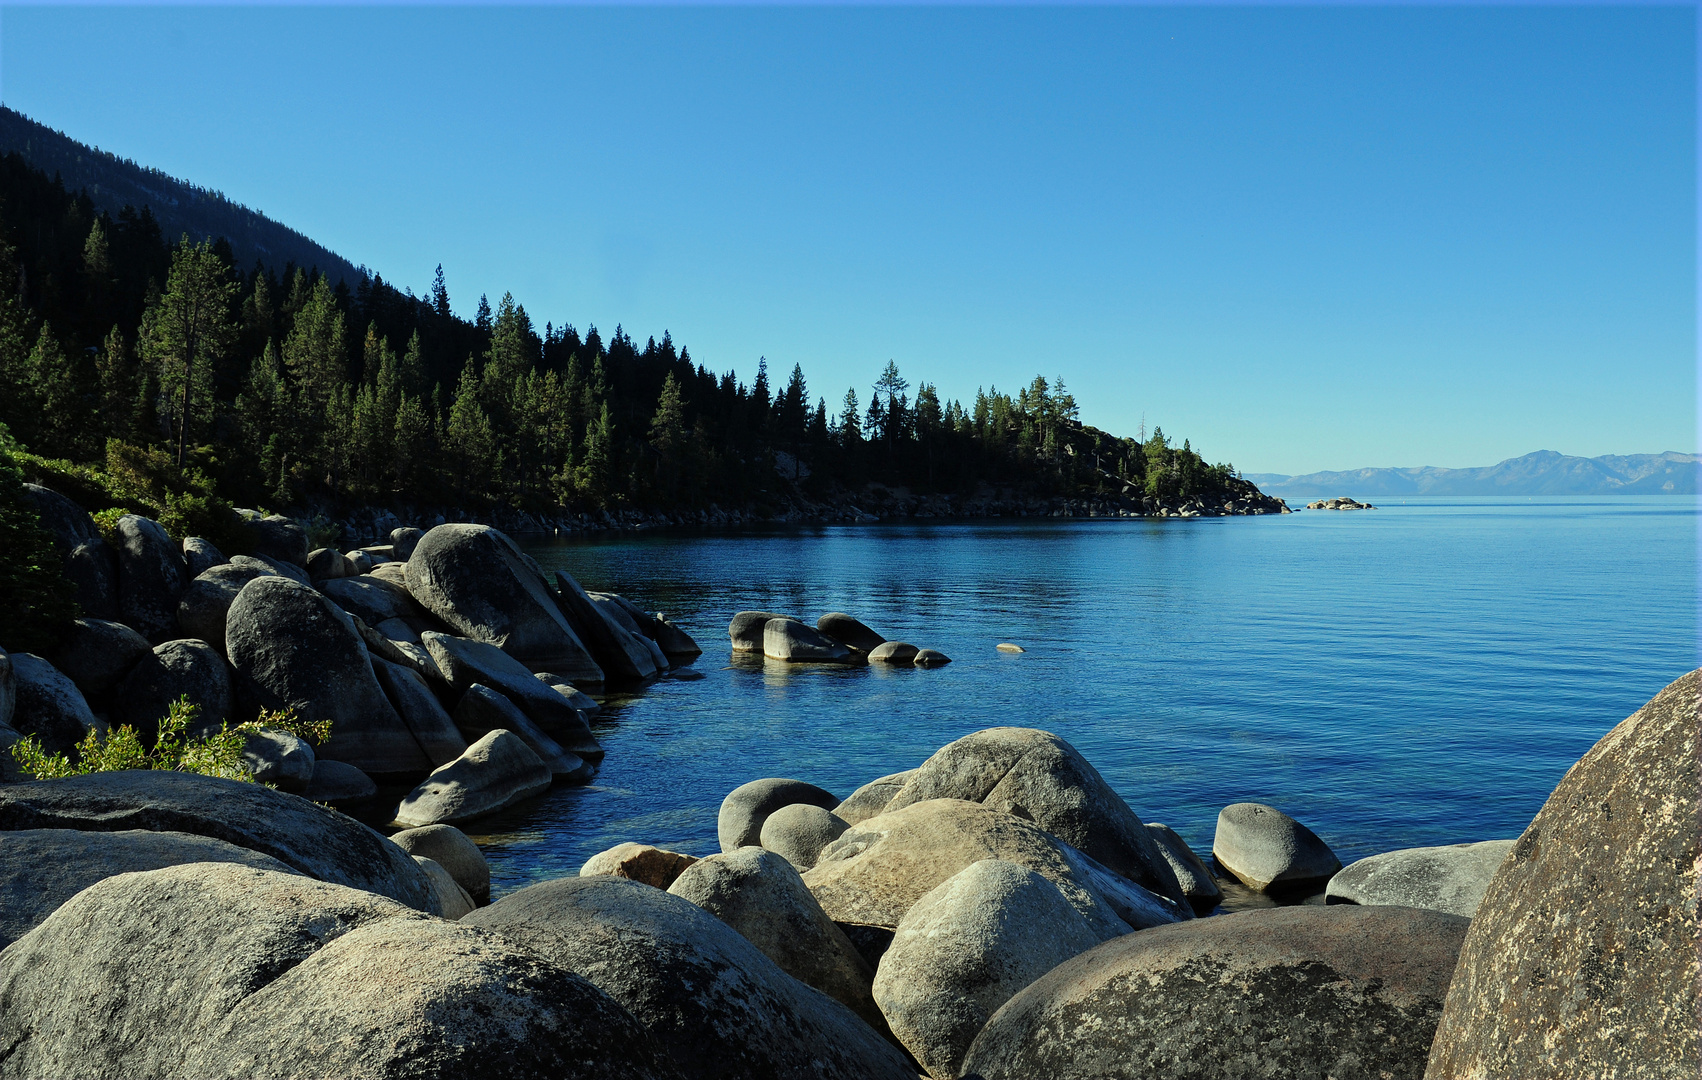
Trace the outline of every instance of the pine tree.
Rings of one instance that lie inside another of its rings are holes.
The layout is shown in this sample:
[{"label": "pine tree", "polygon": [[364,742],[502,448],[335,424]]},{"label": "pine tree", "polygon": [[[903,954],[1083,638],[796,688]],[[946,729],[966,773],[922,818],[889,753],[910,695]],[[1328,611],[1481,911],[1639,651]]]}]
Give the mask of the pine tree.
[{"label": "pine tree", "polygon": [[210,421],[213,407],[213,369],[234,343],[236,327],[232,311],[236,290],[225,265],[208,241],[193,246],[185,235],[175,251],[165,292],[143,318],[142,355],[157,365],[161,390],[166,395],[169,414],[177,429],[177,465],[184,465],[190,427]]},{"label": "pine tree", "polygon": [[456,470],[457,485],[462,499],[476,498],[482,501],[490,496],[498,465],[498,450],[492,426],[479,400],[479,381],[474,359],[469,357],[458,382],[455,397],[449,411],[444,447]]},{"label": "pine tree", "polygon": [[862,436],[859,414],[859,404],[854,387],[847,390],[838,424],[838,433],[841,445],[848,448],[860,445]]},{"label": "pine tree", "polygon": [[136,371],[128,345],[119,327],[115,324],[107,335],[97,359],[97,388],[101,431],[126,442],[134,438],[130,428],[136,391]]},{"label": "pine tree", "polygon": [[451,317],[450,301],[445,282],[443,268],[440,262],[436,269],[435,277],[431,292],[431,306],[439,318],[446,319]]}]

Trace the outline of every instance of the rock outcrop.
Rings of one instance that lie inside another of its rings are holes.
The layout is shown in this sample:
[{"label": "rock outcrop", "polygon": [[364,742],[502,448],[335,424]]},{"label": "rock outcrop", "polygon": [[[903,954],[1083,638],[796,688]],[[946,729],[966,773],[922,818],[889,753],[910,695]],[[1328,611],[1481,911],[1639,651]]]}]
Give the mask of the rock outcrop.
[{"label": "rock outcrop", "polygon": [[1248,1077],[1331,1077],[1340,1080],[1418,1080],[1469,920],[1437,912],[1392,907],[1304,906],[1252,910],[1156,928],[1107,942],[1052,969],[1005,1004],[978,1034],[961,1067],[988,1080],[1143,1080],[1154,1075],[1185,1075],[1203,1080],[1244,1080]]},{"label": "rock outcrop", "polygon": [[197,708],[195,734],[218,730],[233,718],[235,707],[232,684],[225,660],[208,642],[192,639],[176,639],[161,643],[131,669],[115,695],[110,713],[113,723],[130,725],[151,743],[160,722],[175,701],[185,698]]},{"label": "rock outcrop", "polygon": [[916,772],[912,769],[878,778],[859,788],[833,809],[834,815],[853,825],[884,811],[893,798]]},{"label": "rock outcrop", "polygon": [[488,928],[583,976],[633,1013],[686,1078],[762,1077],[832,1080],[914,1080],[914,1071],[902,1055],[844,1006],[784,973],[744,937],[687,900],[613,875],[559,879],[529,886],[467,916],[460,925]]},{"label": "rock outcrop", "polygon": [[825,809],[811,804],[798,803],[784,806],[768,815],[761,828],[759,839],[761,847],[782,856],[800,871],[814,867],[820,851],[850,827],[849,823]]},{"label": "rock outcrop", "polygon": [[56,669],[73,681],[89,703],[103,702],[136,664],[151,652],[148,641],[127,625],[115,621],[81,618],[74,621],[65,638],[48,658]]},{"label": "rock outcrop", "polygon": [[1702,852],[1698,823],[1698,691],[1702,673],[1694,671],[1671,684],[1606,735],[1567,772],[1490,881],[1471,925],[1431,1053],[1427,1078],[1438,1080],[1531,1076],[1693,1078],[1702,1056],[1698,1027],[1698,873]]}]

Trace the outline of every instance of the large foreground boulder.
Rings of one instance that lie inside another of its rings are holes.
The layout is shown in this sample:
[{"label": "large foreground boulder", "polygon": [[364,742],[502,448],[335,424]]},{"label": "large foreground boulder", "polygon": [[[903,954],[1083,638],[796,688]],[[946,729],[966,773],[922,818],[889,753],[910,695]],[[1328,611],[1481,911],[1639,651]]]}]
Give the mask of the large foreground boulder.
[{"label": "large foreground boulder", "polygon": [[495,645],[531,670],[552,672],[576,681],[602,682],[604,675],[561,612],[545,580],[508,536],[485,525],[445,524],[426,532],[404,568],[409,592],[417,602],[463,636]]},{"label": "large foreground boulder", "polygon": [[495,935],[420,915],[383,898],[336,885],[241,866],[201,863],[109,878],[81,892],[0,956],[0,1077],[416,1077],[477,1075],[510,1078],[660,1078],[675,1075],[658,1063],[645,1032],[626,1012],[582,979]]},{"label": "large foreground boulder", "polygon": [[180,632],[188,637],[207,641],[224,654],[226,650],[225,634],[229,609],[244,586],[258,576],[273,576],[274,572],[259,565],[243,567],[228,563],[212,567],[195,577],[179,598],[177,620]]},{"label": "large foreground boulder", "polygon": [[151,642],[159,642],[174,636],[179,599],[187,584],[187,567],[179,544],[174,542],[158,522],[135,515],[125,515],[119,519],[115,527],[119,568],[119,620],[136,630]]},{"label": "large foreground boulder", "polygon": [[11,726],[24,736],[35,736],[49,754],[74,754],[75,747],[91,732],[106,733],[107,725],[95,717],[81,692],[72,681],[43,658],[30,653],[11,653],[10,657],[15,697]]},{"label": "large foreground boulder", "polygon": [[1471,918],[1474,914],[1490,881],[1514,844],[1514,840],[1497,840],[1437,847],[1412,848],[1382,853],[1352,863],[1331,878],[1325,890],[1326,902],[1402,906],[1438,910]]},{"label": "large foreground boulder", "polygon": [[1391,907],[1307,906],[1259,909],[1151,929],[1106,943],[1056,967],[1004,1004],[975,1039],[961,1067],[988,1080],[1145,1080],[1153,1076],[1187,1076],[1201,1080],[1244,1080],[1249,1077],[1328,1077],[1334,1080],[1418,1080],[1469,920],[1437,912]]},{"label": "large foreground boulder", "polygon": [[686,1077],[771,1078],[775,1080],[914,1080],[914,1071],[902,1055],[844,1006],[784,973],[755,946],[726,925],[684,899],[621,877],[597,876],[556,879],[527,887],[467,916],[460,925],[489,928],[584,976],[634,1014]]},{"label": "large foreground boulder", "polygon": [[1605,736],[1569,770],[1505,859],[1482,898],[1464,945],[1426,1073],[1432,1079],[1529,1076],[1693,1078],[1702,1059],[1698,1020],[1698,875],[1702,846],[1698,826],[1698,671],[1673,682]]},{"label": "large foreground boulder", "polygon": [[421,872],[408,856],[375,831],[346,816],[299,797],[251,783],[171,771],[124,771],[93,774],[0,787],[0,830],[59,829],[105,832],[139,829],[204,836],[263,853],[308,876],[383,895],[420,910],[429,910],[429,888]]},{"label": "large foreground boulder", "polygon": [[0,831],[0,949],[36,926],[77,893],[96,882],[115,875],[189,863],[227,862],[282,873],[296,873],[290,867],[267,855],[208,837],[181,833],[134,830],[115,832],[89,832],[67,829]]},{"label": "large foreground boulder", "polygon": [[721,920],[762,951],[784,971],[849,1007],[878,1031],[887,1025],[870,992],[874,973],[842,931],[822,910],[793,866],[781,856],[760,848],[749,847],[692,862],[668,887],[668,891],[690,901]]},{"label": "large foreground boulder", "polygon": [[477,740],[458,758],[436,769],[401,802],[394,822],[409,827],[461,822],[489,814],[550,790],[553,777],[550,769],[518,736],[505,730],[493,730]]},{"label": "large foreground boulder", "polygon": [[227,648],[243,695],[262,709],[294,708],[307,721],[331,720],[331,737],[317,749],[319,758],[346,762],[371,775],[425,773],[431,762],[385,696],[375,676],[364,639],[348,615],[321,594],[284,576],[263,576],[245,585],[231,606],[227,621]]},{"label": "large foreground boulder", "polygon": [[718,811],[718,840],[722,852],[730,852],[746,846],[759,845],[762,827],[768,816],[784,806],[800,803],[831,809],[840,801],[824,789],[802,781],[782,778],[764,778],[740,785],[725,797]]},{"label": "large foreground boulder", "polygon": [[976,862],[993,857],[1015,863],[1048,879],[1083,916],[1101,940],[1140,928],[1193,917],[1187,908],[1164,899],[1116,875],[1029,821],[966,801],[937,798],[871,818],[848,830],[822,852],[815,866],[802,877],[830,917],[837,922],[897,927],[907,911],[926,893]]},{"label": "large foreground boulder", "polygon": [[873,986],[875,998],[896,1037],[934,1078],[954,1080],[965,1052],[990,1017],[1012,996],[1057,965],[1100,944],[1100,939],[1052,883],[1030,870],[1002,859],[977,861],[923,896],[900,921],[893,942],[883,956]]},{"label": "large foreground boulder", "polygon": [[1278,809],[1264,804],[1244,802],[1232,804],[1220,811],[1213,843],[1213,856],[1221,866],[1250,889],[1280,893],[1299,893],[1320,890],[1342,865],[1325,842],[1303,824]]},{"label": "large foreground boulder", "polygon": [[1023,816],[1105,866],[1157,894],[1182,905],[1187,902],[1175,874],[1139,818],[1087,760],[1065,740],[1047,731],[1024,728],[992,728],[970,734],[941,748],[918,768],[886,808],[888,813],[925,800],[947,798],[979,802],[995,809]]}]

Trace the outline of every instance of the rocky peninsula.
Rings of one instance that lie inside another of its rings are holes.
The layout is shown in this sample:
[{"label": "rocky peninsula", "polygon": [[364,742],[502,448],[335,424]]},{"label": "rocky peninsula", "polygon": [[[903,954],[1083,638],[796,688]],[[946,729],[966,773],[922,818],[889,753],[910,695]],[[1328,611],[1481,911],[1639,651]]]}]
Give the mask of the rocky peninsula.
[{"label": "rocky peninsula", "polygon": [[[717,851],[669,852],[635,835],[566,876],[490,900],[489,867],[457,825],[594,773],[603,751],[589,728],[599,687],[653,678],[698,656],[698,644],[664,616],[542,570],[501,531],[482,525],[395,526],[383,544],[309,551],[301,522],[257,517],[255,552],[227,559],[202,540],[174,544],[154,521],[126,516],[108,540],[69,499],[33,488],[87,614],[51,656],[0,653],[0,738],[72,755],[89,732],[157,720],[170,702],[189,697],[208,726],[290,712],[331,727],[318,746],[285,730],[249,730],[244,759],[257,782],[154,768],[34,779],[8,761],[0,805],[0,1077],[437,1076],[692,1078],[1373,1077],[1377,1078],[1697,1075],[1698,671],[1678,679],[1604,737],[1570,770],[1522,836],[1384,853],[1344,867],[1325,842],[1283,808],[1249,801],[1223,807],[1209,854],[1138,813],[1069,742],[1041,729],[990,726],[948,743],[912,768],[836,793],[800,777],[755,777],[728,792],[719,809]],[[728,647],[795,663],[921,662],[923,652],[835,611],[814,621],[754,610],[731,619]],[[407,786],[387,835],[332,809],[376,784]],[[1226,912],[1223,891],[1231,885],[1269,905]]]}]

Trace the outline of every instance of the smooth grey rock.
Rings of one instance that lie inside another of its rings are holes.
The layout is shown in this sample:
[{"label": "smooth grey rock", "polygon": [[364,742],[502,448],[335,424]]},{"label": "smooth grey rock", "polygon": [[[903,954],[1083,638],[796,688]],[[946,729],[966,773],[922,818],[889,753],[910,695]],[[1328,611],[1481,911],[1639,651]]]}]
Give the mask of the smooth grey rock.
[{"label": "smooth grey rock", "polygon": [[1041,1077],[1057,1080],[1143,1080],[1161,1071],[1209,1080],[1243,1080],[1248,1077],[1332,1077],[1341,1080],[1418,1080],[1468,920],[1436,912],[1401,908],[1294,906],[1252,910],[1151,929],[1108,942],[1054,968],[1004,1004],[976,1038],[961,1068],[990,1080]]},{"label": "smooth grey rock", "polygon": [[969,1047],[989,1018],[1012,996],[1061,963],[1100,944],[1100,938],[1052,882],[1029,869],[1004,860],[990,859],[973,863],[920,898],[899,923],[893,941],[882,958],[873,983],[873,995],[896,1037],[932,1077],[953,1080]]},{"label": "smooth grey rock", "polygon": [[1087,760],[1067,740],[1038,729],[1004,727],[981,730],[946,745],[922,764],[887,808],[889,813],[923,800],[939,798],[964,799],[1023,816],[1091,858],[1150,891],[1181,905],[1187,902],[1175,874],[1139,818]]},{"label": "smooth grey rock", "polygon": [[407,589],[416,601],[462,636],[495,645],[532,671],[550,671],[574,679],[601,683],[605,675],[565,620],[544,578],[506,535],[485,525],[450,524],[438,526],[424,535],[406,564]]},{"label": "smooth grey rock", "polygon": [[[420,646],[420,655],[425,655],[419,632],[402,619],[392,618],[375,624],[373,628],[398,645],[409,644]],[[441,673],[437,676],[441,679]]]},{"label": "smooth grey rock", "polygon": [[233,686],[225,660],[208,642],[190,639],[178,639],[162,643],[133,667],[116,692],[110,714],[114,723],[130,725],[149,742],[156,736],[159,721],[166,716],[172,703],[185,696],[199,711],[190,731],[201,734],[219,730],[234,714]]},{"label": "smooth grey rock", "polygon": [[349,612],[374,627],[379,627],[389,620],[398,619],[414,629],[416,638],[420,630],[441,628],[441,623],[426,613],[404,587],[368,574],[356,577],[344,577],[323,582],[320,590]]},{"label": "smooth grey rock", "polygon": [[283,791],[300,794],[306,791],[315,773],[316,755],[311,745],[292,733],[273,728],[261,728],[244,732],[245,744],[243,756],[256,782],[272,785]]},{"label": "smooth grey rock", "polygon": [[634,632],[630,632],[605,610],[568,574],[557,570],[554,596],[561,614],[590,652],[607,679],[618,681],[646,680],[655,676],[658,669],[648,645]]},{"label": "smooth grey rock", "polygon": [[55,667],[74,682],[87,700],[97,702],[104,701],[136,664],[151,653],[147,640],[131,628],[119,622],[85,618],[74,620],[69,632],[49,658]]},{"label": "smooth grey rock", "polygon": [[186,574],[191,580],[212,567],[226,563],[226,558],[211,541],[200,537],[186,537],[182,542],[181,548],[186,568]]},{"label": "smooth grey rock", "polygon": [[309,545],[306,528],[299,521],[280,515],[270,515],[265,517],[256,517],[248,520],[254,536],[253,555],[284,562],[298,568],[304,568],[309,555]]},{"label": "smooth grey rock", "polygon": [[4,648],[0,648],[0,726],[10,727],[14,719],[17,700],[17,684],[11,656]]},{"label": "smooth grey rock", "polygon": [[348,559],[334,548],[318,548],[310,552],[304,566],[311,581],[318,585],[337,579],[347,578],[355,572]]},{"label": "smooth grey rock", "polygon": [[458,759],[436,769],[403,800],[396,814],[395,824],[412,827],[463,822],[500,810],[550,790],[552,771],[518,736],[505,730],[493,730],[475,741]]},{"label": "smooth grey rock", "polygon": [[1438,910],[1470,918],[1474,916],[1488,884],[1516,841],[1494,840],[1446,846],[1413,848],[1382,853],[1352,863],[1332,877],[1325,889],[1326,903],[1349,903],[1365,905],[1390,905]]},{"label": "smooth grey rock", "polygon": [[684,870],[698,861],[696,857],[683,853],[626,841],[592,856],[580,867],[579,876],[615,875],[662,889],[668,889]]},{"label": "smooth grey rock", "polygon": [[258,576],[273,576],[274,572],[259,565],[243,566],[228,563],[205,570],[191,582],[179,599],[177,618],[179,630],[184,636],[207,641],[224,654],[226,650],[225,634],[229,609],[242,587]]},{"label": "smooth grey rock", "polygon": [[520,737],[551,771],[553,776],[570,783],[587,783],[595,770],[581,758],[565,750],[539,728],[508,697],[480,684],[475,684],[463,694],[452,717],[458,728],[465,736],[476,738],[495,730],[506,730]]},{"label": "smooth grey rock", "polygon": [[591,761],[600,761],[604,753],[580,713],[558,693],[538,681],[532,672],[501,650],[482,642],[428,631],[422,635],[422,643],[438,669],[453,688],[464,691],[477,683],[499,690],[520,708],[533,723],[565,750]]},{"label": "smooth grey rock", "polygon": [[845,662],[852,658],[851,651],[800,621],[786,618],[768,620],[763,629],[763,653],[766,658],[791,662]]},{"label": "smooth grey rock", "polygon": [[782,856],[800,871],[807,870],[815,864],[820,851],[850,827],[849,823],[821,807],[804,802],[781,807],[768,815],[761,828],[759,838],[761,847]]},{"label": "smooth grey rock", "polygon": [[488,902],[490,891],[490,872],[488,863],[477,845],[459,829],[447,824],[435,824],[402,830],[389,838],[411,855],[429,858],[444,868],[456,882],[477,903]]},{"label": "smooth grey rock", "polygon": [[436,893],[440,916],[451,921],[458,920],[475,909],[476,905],[469,894],[460,886],[444,867],[429,857],[414,855],[415,861],[427,875]]},{"label": "smooth grey rock", "polygon": [[635,616],[631,610],[633,606],[615,594],[591,591],[587,594],[603,615],[621,628],[637,646],[645,650],[657,672],[666,672],[671,666],[666,654],[652,636],[641,628],[640,621],[649,619],[641,612]]},{"label": "smooth grey rock", "polygon": [[920,651],[917,647],[901,641],[887,641],[870,651],[868,658],[871,662],[894,665],[913,666],[916,657]]},{"label": "smooth grey rock", "polygon": [[535,678],[562,696],[582,719],[588,723],[589,719],[602,710],[595,698],[579,690],[566,680],[549,673],[538,673]]},{"label": "smooth grey rock", "polygon": [[603,875],[557,879],[526,887],[466,917],[461,924],[489,928],[580,974],[628,1009],[646,1028],[684,1076],[694,1078],[765,1077],[834,1080],[914,1080],[914,1071],[900,1053],[842,1005],[783,972],[749,941],[687,900],[627,879]]},{"label": "smooth grey rock", "polygon": [[1261,891],[1295,892],[1320,889],[1342,867],[1338,858],[1314,832],[1282,811],[1264,804],[1246,802],[1228,805],[1219,813],[1212,852],[1218,863],[1249,888]]},{"label": "smooth grey rock", "polygon": [[301,584],[311,586],[312,582],[305,569],[299,564],[256,552],[249,555],[240,555],[232,557],[229,564],[240,569],[262,570],[278,576],[286,577]]},{"label": "smooth grey rock", "polygon": [[420,915],[383,898],[306,878],[227,864],[203,863],[111,877],[83,891],[0,956],[0,1040],[11,1050],[0,1071],[4,1076],[329,1077],[395,1078],[481,1075],[516,1080],[677,1078],[657,1062],[642,1027],[588,983],[521,947],[482,931]]},{"label": "smooth grey rock", "polygon": [[866,653],[886,642],[885,638],[855,618],[843,612],[831,612],[821,616],[816,623],[816,629],[827,637],[850,648]]},{"label": "smooth grey rock", "polygon": [[729,625],[729,635],[733,652],[763,652],[763,640],[766,624],[770,619],[790,617],[769,612],[759,611],[743,611],[734,615]]},{"label": "smooth grey rock", "polygon": [[175,631],[178,602],[187,585],[187,570],[180,547],[156,521],[135,515],[126,515],[118,519],[115,529],[117,535],[119,620],[155,643],[170,638]]},{"label": "smooth grey rock", "polygon": [[368,576],[405,588],[407,587],[406,562],[394,562],[381,564],[373,568]]},{"label": "smooth grey rock", "polygon": [[602,593],[597,594],[618,604],[632,620],[637,630],[657,644],[669,662],[688,662],[701,654],[702,650],[691,636],[661,613],[649,613],[619,594]]},{"label": "smooth grey rock", "polygon": [[832,811],[836,816],[853,825],[883,812],[894,797],[914,773],[913,769],[878,778],[857,789]]},{"label": "smooth grey rock", "polygon": [[1470,926],[1425,1073],[1432,1080],[1466,1077],[1695,1077],[1702,1046],[1698,1025],[1698,870],[1702,868],[1702,833],[1698,829],[1698,694],[1702,673],[1693,671],[1672,683],[1602,738],[1566,773],[1491,880]]},{"label": "smooth grey rock", "polygon": [[383,689],[434,768],[454,760],[466,750],[468,744],[454,722],[425,681],[414,669],[375,657],[372,661],[374,673]]},{"label": "smooth grey rock", "polygon": [[25,483],[23,487],[38,512],[42,525],[52,536],[68,579],[73,583],[76,599],[85,616],[106,620],[116,619],[118,615],[118,565],[116,553],[104,540],[87,512],[66,496],[40,485]]},{"label": "smooth grey rock", "polygon": [[923,648],[918,650],[912,660],[914,666],[928,668],[943,666],[952,662],[950,657],[939,651],[929,648]]},{"label": "smooth grey rock", "polygon": [[895,927],[917,899],[971,864],[987,858],[1000,858],[1031,869],[1050,880],[1084,917],[1102,939],[1193,916],[1188,908],[1157,896],[1100,865],[1027,820],[962,800],[934,799],[876,816],[850,829],[822,851],[815,866],[802,877],[830,917],[837,922]]},{"label": "smooth grey rock", "polygon": [[314,802],[331,804],[357,802],[372,798],[377,794],[377,787],[373,780],[358,768],[341,761],[316,758],[312,775],[303,796]]},{"label": "smooth grey rock", "polygon": [[31,653],[10,653],[16,698],[11,726],[23,736],[36,736],[46,753],[75,755],[75,747],[91,732],[107,733],[107,724],[95,717],[82,694],[71,680],[45,660]]},{"label": "smooth grey rock", "polygon": [[243,697],[266,709],[295,708],[303,721],[331,720],[331,737],[316,749],[319,759],[343,761],[371,775],[422,773],[430,769],[429,759],[384,695],[375,675],[364,640],[348,615],[321,594],[284,576],[263,576],[245,585],[231,606],[227,620],[227,646]]},{"label": "smooth grey rock", "polygon": [[1204,915],[1215,909],[1222,901],[1222,890],[1209,870],[1178,833],[1163,823],[1147,822],[1146,827],[1160,851],[1176,875],[1187,901],[1197,914]]},{"label": "smooth grey rock", "polygon": [[354,575],[363,575],[369,573],[379,562],[372,554],[363,550],[355,550],[344,553],[345,563]]},{"label": "smooth grey rock", "polygon": [[766,778],[749,782],[736,788],[725,797],[718,811],[718,841],[723,852],[760,844],[761,828],[768,815],[784,806],[803,802],[830,810],[840,801],[824,789],[802,781],[779,778]]},{"label": "smooth grey rock", "polygon": [[424,532],[418,528],[408,527],[393,529],[389,535],[392,549],[392,557],[399,562],[405,562],[409,560]]},{"label": "smooth grey rock", "polygon": [[114,875],[189,863],[227,862],[283,873],[296,872],[272,857],[208,837],[181,833],[134,830],[114,832],[87,832],[68,829],[0,831],[0,950],[22,936],[83,889]]},{"label": "smooth grey rock", "polygon": [[885,1032],[886,1022],[869,991],[874,973],[839,927],[826,916],[791,863],[771,851],[749,847],[692,861],[667,887],[669,892],[694,903],[727,924],[768,956],[781,970],[837,1000],[864,1019],[876,1031]]},{"label": "smooth grey rock", "polygon": [[143,829],[204,835],[271,856],[305,875],[383,895],[421,910],[428,910],[429,890],[420,871],[405,854],[366,825],[307,800],[253,783],[160,770],[100,773],[0,787],[0,830],[69,828],[97,832]]}]

